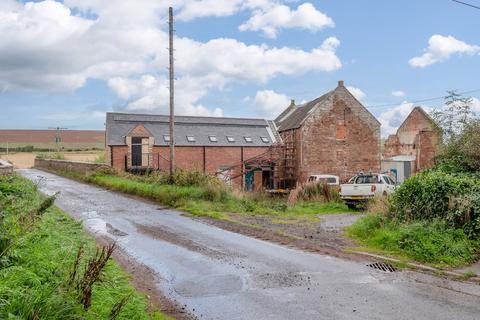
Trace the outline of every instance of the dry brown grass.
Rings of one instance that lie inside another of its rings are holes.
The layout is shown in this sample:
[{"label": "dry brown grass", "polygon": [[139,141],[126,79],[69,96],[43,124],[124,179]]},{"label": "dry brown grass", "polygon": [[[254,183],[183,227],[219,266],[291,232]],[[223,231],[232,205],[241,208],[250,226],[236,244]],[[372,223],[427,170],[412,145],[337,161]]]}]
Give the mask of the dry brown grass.
[{"label": "dry brown grass", "polygon": [[368,202],[366,206],[366,211],[370,213],[386,215],[388,212],[390,204],[389,203],[389,197],[386,195],[378,195]]},{"label": "dry brown grass", "polygon": [[[15,167],[20,169],[33,167],[35,158],[38,153],[17,153],[6,155],[4,154],[0,155],[0,158],[11,161]],[[94,162],[100,155],[104,153],[104,151],[94,151],[90,152],[67,152],[63,153],[63,154],[67,160],[87,162]]]}]

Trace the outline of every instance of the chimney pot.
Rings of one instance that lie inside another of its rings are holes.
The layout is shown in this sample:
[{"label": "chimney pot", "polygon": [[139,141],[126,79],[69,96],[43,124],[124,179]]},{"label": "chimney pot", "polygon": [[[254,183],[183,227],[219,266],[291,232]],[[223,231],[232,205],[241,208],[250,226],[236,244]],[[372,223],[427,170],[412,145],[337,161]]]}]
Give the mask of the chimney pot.
[{"label": "chimney pot", "polygon": [[295,106],[295,100],[293,99],[291,99],[291,104],[289,105],[294,106]]},{"label": "chimney pot", "polygon": [[339,81],[338,82],[338,86],[340,87],[344,87],[344,82],[345,81],[341,80]]}]

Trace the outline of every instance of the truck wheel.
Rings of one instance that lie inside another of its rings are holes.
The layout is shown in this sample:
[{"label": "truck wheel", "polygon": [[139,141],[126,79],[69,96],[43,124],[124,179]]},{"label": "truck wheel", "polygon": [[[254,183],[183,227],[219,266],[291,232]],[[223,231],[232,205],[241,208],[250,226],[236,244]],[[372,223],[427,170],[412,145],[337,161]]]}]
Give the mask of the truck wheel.
[{"label": "truck wheel", "polygon": [[357,209],[356,204],[351,203],[347,203],[347,207],[352,210],[353,210]]}]

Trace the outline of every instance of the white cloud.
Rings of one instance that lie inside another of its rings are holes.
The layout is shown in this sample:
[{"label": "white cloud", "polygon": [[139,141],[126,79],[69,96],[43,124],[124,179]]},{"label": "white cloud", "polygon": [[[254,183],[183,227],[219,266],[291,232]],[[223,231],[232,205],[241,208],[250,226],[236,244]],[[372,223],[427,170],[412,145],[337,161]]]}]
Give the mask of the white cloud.
[{"label": "white cloud", "polygon": [[310,51],[306,51],[286,47],[278,48],[261,45],[247,45],[234,39],[216,39],[203,43],[184,38],[177,39],[177,61],[176,66],[179,71],[187,73],[192,76],[196,76],[211,73],[218,73],[225,77],[233,77],[238,79],[265,82],[278,75],[287,75],[300,74],[310,71],[333,71],[341,68],[342,64],[335,52],[340,43],[338,39],[332,37],[326,39],[320,46]]},{"label": "white cloud", "polygon": [[[115,1],[93,0],[66,0],[62,3],[51,0],[23,3],[10,0],[1,0],[0,9],[0,91],[39,90],[45,92],[70,92],[82,87],[88,79],[103,79],[125,104],[125,108],[134,111],[165,111],[168,103],[168,82],[166,76],[166,68],[168,63],[166,24],[159,25],[159,21],[165,21],[168,5],[174,5],[180,18],[186,20],[206,16],[226,16],[245,10],[261,10],[279,3],[271,0],[223,1],[201,0],[170,0],[166,1],[150,0],[119,0]],[[265,45],[249,45],[234,39],[223,38],[202,42],[178,36],[175,40],[176,50],[176,105],[179,113],[187,114],[218,115],[223,113],[222,106],[204,107],[200,101],[212,90],[222,90],[227,86],[240,82],[265,83],[280,75],[296,75],[312,71],[327,72],[341,68],[342,64],[335,52],[340,43],[336,38],[329,38],[316,48],[309,51],[284,47],[278,48]],[[213,2],[216,6],[213,11],[205,12],[203,6],[212,7]]]},{"label": "white cloud", "polygon": [[310,3],[303,3],[296,10],[292,10],[289,6],[281,4],[275,4],[257,9],[253,13],[249,20],[243,24],[239,26],[239,30],[244,31],[262,31],[268,38],[276,38],[280,30],[287,28],[299,28],[308,30],[314,32],[321,30],[327,27],[334,27],[335,25],[333,20],[325,14],[318,10]]},{"label": "white cloud", "polygon": [[475,45],[471,45],[457,39],[452,36],[433,35],[429,40],[429,45],[424,54],[418,57],[415,57],[410,60],[409,63],[412,67],[418,67],[422,68],[430,65],[444,61],[448,59],[455,54],[465,54],[472,55],[480,53],[480,46]]},{"label": "white cloud", "polygon": [[349,86],[345,87],[348,89],[357,100],[362,101],[365,97],[366,99],[366,94],[360,89],[355,87]]},{"label": "white cloud", "polygon": [[290,103],[290,99],[286,95],[277,93],[272,90],[263,90],[256,93],[254,100],[254,104],[258,115],[265,117],[269,119],[272,119],[279,115]]},{"label": "white cloud", "polygon": [[473,99],[472,97],[472,111],[474,111],[478,116],[480,113],[480,99],[474,97]]},{"label": "white cloud", "polygon": [[394,91],[390,94],[392,94],[392,96],[398,97],[402,97],[406,95],[404,91],[398,90],[399,91]]},{"label": "white cloud", "polygon": [[396,131],[406,118],[413,109],[414,107],[412,103],[404,101],[402,104],[380,114],[378,118],[381,124],[382,136],[386,137],[386,136],[397,133]]}]

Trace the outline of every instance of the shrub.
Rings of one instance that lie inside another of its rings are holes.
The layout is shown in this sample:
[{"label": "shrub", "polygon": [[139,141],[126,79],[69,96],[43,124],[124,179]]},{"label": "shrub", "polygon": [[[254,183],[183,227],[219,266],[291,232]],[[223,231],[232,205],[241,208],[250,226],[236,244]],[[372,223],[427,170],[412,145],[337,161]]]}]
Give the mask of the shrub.
[{"label": "shrub", "polygon": [[466,174],[449,174],[434,170],[421,173],[405,181],[392,196],[390,217],[402,221],[427,220],[441,219],[453,226],[464,228],[469,235],[478,234],[480,231],[480,182],[474,175]]}]

